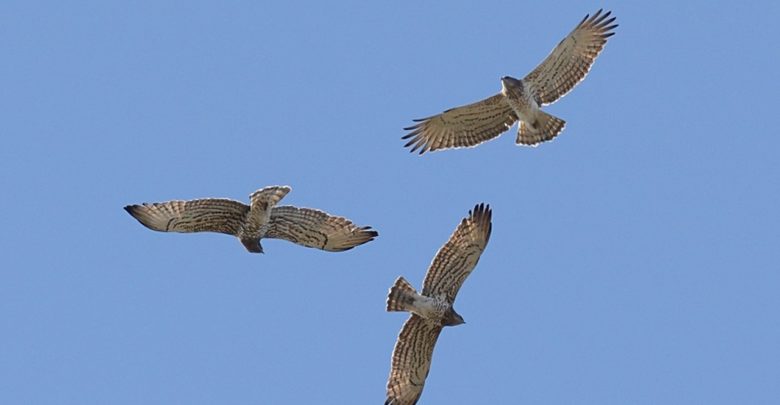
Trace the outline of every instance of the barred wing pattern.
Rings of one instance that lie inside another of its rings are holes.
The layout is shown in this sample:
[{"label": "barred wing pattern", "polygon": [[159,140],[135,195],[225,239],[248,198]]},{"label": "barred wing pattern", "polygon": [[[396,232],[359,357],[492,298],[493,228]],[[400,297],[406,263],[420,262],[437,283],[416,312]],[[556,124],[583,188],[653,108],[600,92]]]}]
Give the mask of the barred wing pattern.
[{"label": "barred wing pattern", "polygon": [[489,240],[492,229],[492,212],[489,205],[477,204],[466,219],[464,218],[449,239],[436,255],[426,275],[423,285],[422,295],[430,297],[445,295],[448,302],[452,304],[462,284],[475,267]]},{"label": "barred wing pattern", "polygon": [[399,335],[393,351],[391,369],[387,385],[387,398],[384,405],[412,405],[416,404],[421,395],[430,368],[434,346],[442,329],[441,325],[435,322],[428,321],[418,315],[412,314],[405,323]]},{"label": "barred wing pattern", "polygon": [[610,25],[616,18],[609,18],[611,11],[601,15],[602,10],[598,10],[592,17],[586,16],[575,28],[572,32],[559,43],[544,61],[523,79],[523,83],[529,83],[537,103],[541,105],[551,104],[565,95],[584,79],[598,55],[602,50],[608,38],[615,33],[610,31],[617,27],[617,24]]},{"label": "barred wing pattern", "polygon": [[471,147],[478,145],[494,138],[506,131],[516,122],[518,118],[502,94],[497,94],[481,101],[471,104],[450,109],[440,114],[425,118],[413,120],[419,124],[403,129],[410,132],[401,138],[410,140],[403,146],[411,147],[410,152],[414,152],[419,149],[419,154],[440,149]]},{"label": "barred wing pattern", "polygon": [[188,201],[171,201],[159,203],[145,203],[141,205],[129,205],[123,208],[142,224],[148,228],[156,231],[188,233],[195,232],[217,232],[236,236],[249,210],[249,206],[234,200],[224,199],[197,199]]},{"label": "barred wing pattern", "polygon": [[333,216],[319,210],[307,208],[299,208],[292,206],[279,206],[272,209],[269,227],[264,237],[282,239],[304,246],[335,252],[344,251],[373,240],[379,234],[368,226],[364,227],[358,227],[351,221],[342,217]]}]

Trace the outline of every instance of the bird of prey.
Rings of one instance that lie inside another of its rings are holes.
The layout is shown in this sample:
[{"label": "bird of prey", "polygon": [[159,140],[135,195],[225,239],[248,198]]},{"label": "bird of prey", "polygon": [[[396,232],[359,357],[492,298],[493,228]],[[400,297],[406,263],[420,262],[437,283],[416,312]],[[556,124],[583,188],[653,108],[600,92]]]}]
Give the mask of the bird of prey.
[{"label": "bird of prey", "polygon": [[228,199],[209,198],[186,201],[172,201],[157,203],[145,203],[141,205],[129,205],[123,208],[144,226],[155,231],[188,233],[195,232],[216,232],[236,236],[250,253],[263,253],[263,249],[259,241],[263,238],[283,239],[303,246],[334,252],[344,251],[373,240],[379,234],[369,226],[359,227],[346,218],[329,215],[321,210],[276,205],[292,189],[287,186],[269,186],[256,191],[250,195],[250,205]]},{"label": "bird of prey", "polygon": [[463,318],[454,310],[453,306],[456,296],[464,281],[475,267],[488,242],[492,228],[491,218],[492,214],[489,205],[479,204],[461,222],[444,246],[439,250],[429,268],[424,281],[422,293],[417,293],[410,283],[400,276],[391,288],[387,300],[386,311],[407,311],[411,313],[399,335],[393,351],[390,375],[388,379],[385,405],[415,405],[420,397],[429,371],[434,347],[438,337],[444,326],[456,326],[464,323]]},{"label": "bird of prey", "polygon": [[403,129],[409,132],[401,139],[409,139],[404,147],[411,147],[410,152],[418,150],[420,154],[441,149],[473,147],[496,137],[510,129],[516,121],[520,121],[516,141],[518,145],[535,146],[542,142],[551,140],[563,130],[566,121],[542,111],[539,107],[553,103],[565,95],[586,76],[595,60],[618,25],[613,23],[615,18],[609,18],[611,12],[604,13],[600,10],[592,16],[587,16],[552,51],[542,63],[521,80],[508,76],[501,78],[502,88],[501,92],[478,102],[446,110],[441,114],[414,120],[417,124]]}]

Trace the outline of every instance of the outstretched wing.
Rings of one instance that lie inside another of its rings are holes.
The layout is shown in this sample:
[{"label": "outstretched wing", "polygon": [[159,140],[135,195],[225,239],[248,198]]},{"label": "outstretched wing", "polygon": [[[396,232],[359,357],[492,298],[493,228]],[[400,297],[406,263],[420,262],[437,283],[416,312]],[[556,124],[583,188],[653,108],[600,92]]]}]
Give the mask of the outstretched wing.
[{"label": "outstretched wing", "polygon": [[280,206],[272,208],[268,232],[263,237],[282,239],[304,246],[335,252],[348,250],[354,247],[368,242],[374,239],[379,234],[368,226],[364,227],[358,227],[351,221],[345,218],[330,215],[320,210],[305,208],[299,208],[291,206]]},{"label": "outstretched wing", "polygon": [[481,101],[471,104],[450,109],[440,114],[425,118],[413,120],[418,124],[403,129],[411,132],[401,138],[410,140],[403,146],[411,148],[410,153],[419,149],[420,154],[441,149],[468,147],[472,147],[494,138],[506,131],[517,121],[517,116],[507,102],[502,94],[498,94]]},{"label": "outstretched wing", "polygon": [[613,30],[618,24],[610,25],[616,18],[609,18],[611,11],[601,15],[601,9],[591,17],[587,16],[577,25],[573,31],[558,44],[544,61],[523,79],[523,83],[529,83],[536,100],[541,105],[551,104],[572,90],[575,85],[585,78],[596,58],[602,50],[608,38],[614,34]]},{"label": "outstretched wing", "polygon": [[145,203],[141,205],[129,205],[124,208],[128,213],[149,229],[165,232],[179,232],[183,233],[198,232],[217,232],[232,235],[236,235],[242,224],[246,215],[249,210],[248,206],[237,201],[226,199],[199,199],[187,201],[171,201],[159,203]]},{"label": "outstretched wing", "polygon": [[393,351],[390,374],[388,379],[385,405],[412,405],[416,404],[421,395],[430,368],[434,346],[442,329],[440,324],[428,321],[418,315],[412,314],[405,323],[399,335]]},{"label": "outstretched wing", "polygon": [[435,297],[444,294],[449,303],[453,303],[460,288],[465,280],[475,267],[489,240],[492,228],[492,212],[489,205],[478,204],[460,224],[450,238],[438,252],[433,261],[426,275],[423,285],[422,296]]}]

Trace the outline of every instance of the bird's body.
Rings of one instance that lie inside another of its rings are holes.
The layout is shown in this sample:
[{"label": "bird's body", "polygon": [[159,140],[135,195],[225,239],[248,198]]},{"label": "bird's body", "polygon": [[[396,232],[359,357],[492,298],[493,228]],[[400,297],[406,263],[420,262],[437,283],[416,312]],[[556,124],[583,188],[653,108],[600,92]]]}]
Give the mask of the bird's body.
[{"label": "bird's body", "polygon": [[454,313],[454,308],[444,299],[440,297],[428,297],[419,295],[408,311],[416,314],[428,320],[441,322],[444,326],[447,323],[446,319],[446,315]]},{"label": "bird's body", "polygon": [[423,318],[427,321],[440,324],[442,326],[453,326],[463,323],[462,317],[454,310],[453,306],[444,295],[426,296],[419,294],[403,277],[399,277],[394,284],[388,296],[387,311],[404,311],[413,313]]},{"label": "bird's body", "polygon": [[267,234],[270,227],[271,214],[272,210],[281,199],[290,191],[289,187],[282,187],[274,186],[272,187],[267,187],[257,191],[250,196],[250,208],[245,217],[242,225],[238,232],[237,236],[241,242],[249,252],[256,253],[264,253],[259,240]]},{"label": "bird's body", "polygon": [[404,146],[420,153],[452,148],[473,147],[492,139],[509,130],[515,122],[520,122],[516,141],[517,145],[534,146],[554,138],[564,129],[565,121],[541,110],[542,106],[555,102],[574,88],[588,73],[595,60],[618,24],[611,25],[616,18],[609,18],[610,12],[602,14],[600,10],[591,17],[587,16],[558,44],[544,61],[521,80],[506,76],[501,79],[502,85],[501,92],[478,102],[449,109],[440,114],[415,120],[416,124],[404,129],[411,131],[401,138],[409,140]]},{"label": "bird's body", "polygon": [[534,146],[542,142],[552,139],[562,131],[565,125],[564,121],[541,110],[539,104],[534,96],[533,85],[509,76],[501,78],[502,88],[501,93],[510,107],[518,118],[519,125],[516,143],[524,145]]},{"label": "bird's body", "polygon": [[158,203],[146,203],[139,205],[128,205],[124,209],[145,226],[155,231],[188,233],[199,232],[216,232],[236,236],[248,251],[254,253],[264,253],[260,240],[264,238],[274,238],[287,240],[297,244],[327,251],[344,251],[373,240],[379,234],[370,227],[358,227],[346,218],[334,216],[319,210],[289,206],[277,206],[278,202],[292,190],[287,186],[269,186],[250,194],[250,205],[227,199],[210,198],[185,201],[177,200]]},{"label": "bird's body", "polygon": [[534,99],[531,92],[526,90],[522,81],[508,76],[501,78],[502,88],[501,93],[510,107],[515,113],[520,121],[527,122],[531,122],[540,108]]}]

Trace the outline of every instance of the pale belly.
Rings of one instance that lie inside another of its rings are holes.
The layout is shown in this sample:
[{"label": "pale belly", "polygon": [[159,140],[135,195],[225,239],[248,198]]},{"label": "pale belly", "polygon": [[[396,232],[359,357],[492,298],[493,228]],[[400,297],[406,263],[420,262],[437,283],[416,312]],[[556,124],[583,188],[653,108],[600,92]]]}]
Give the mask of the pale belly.
[{"label": "pale belly", "polygon": [[412,312],[424,318],[437,320],[442,318],[449,305],[445,302],[429,297],[420,296],[420,298],[414,301]]},{"label": "pale belly", "polygon": [[538,110],[538,106],[535,101],[531,98],[524,98],[508,97],[507,99],[508,103],[517,115],[520,120],[526,122],[531,122],[535,116],[535,112]]}]

